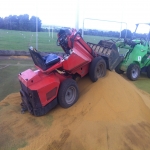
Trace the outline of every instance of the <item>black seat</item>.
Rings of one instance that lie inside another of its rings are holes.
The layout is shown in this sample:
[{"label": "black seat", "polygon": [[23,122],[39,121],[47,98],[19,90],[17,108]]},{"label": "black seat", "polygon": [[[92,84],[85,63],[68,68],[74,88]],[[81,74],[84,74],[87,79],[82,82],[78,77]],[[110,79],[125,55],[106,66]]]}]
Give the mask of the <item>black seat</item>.
[{"label": "black seat", "polygon": [[43,57],[42,55],[41,57],[41,54],[37,52],[37,50],[32,47],[31,48],[30,46],[29,51],[33,60],[34,64],[40,68],[44,71],[51,67],[52,66],[60,61],[60,57],[55,54],[48,54],[48,55]]}]

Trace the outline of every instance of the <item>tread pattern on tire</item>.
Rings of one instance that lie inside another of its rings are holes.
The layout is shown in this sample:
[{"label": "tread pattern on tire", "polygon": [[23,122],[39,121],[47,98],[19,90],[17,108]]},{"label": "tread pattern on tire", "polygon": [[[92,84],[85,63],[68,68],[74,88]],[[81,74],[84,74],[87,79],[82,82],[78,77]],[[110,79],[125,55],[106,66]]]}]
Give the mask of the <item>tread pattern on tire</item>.
[{"label": "tread pattern on tire", "polygon": [[[134,64],[131,64],[128,66],[126,74],[127,74],[128,79],[131,79],[129,80],[133,81],[137,80],[140,74],[140,69],[138,65],[133,63]],[[135,78],[132,77],[132,69],[135,67],[139,68],[138,69],[138,76]]]},{"label": "tread pattern on tire", "polygon": [[[79,92],[78,87],[76,81],[74,81],[74,80],[70,78],[71,79],[67,79],[62,82],[59,89],[58,94],[58,101],[61,107],[66,108],[71,107],[75,102],[76,104],[77,99],[78,101],[79,96]],[[75,99],[72,104],[67,104],[67,102],[65,100],[65,96],[67,89],[71,86],[73,86],[76,90],[76,94]]]},{"label": "tread pattern on tire", "polygon": [[98,79],[95,75],[95,73],[96,65],[101,62],[104,66],[102,71],[104,72],[102,76],[100,76],[100,78],[106,75],[106,64],[105,60],[101,57],[99,56],[100,57],[95,57],[92,61],[89,68],[89,76],[92,82],[96,82]]}]

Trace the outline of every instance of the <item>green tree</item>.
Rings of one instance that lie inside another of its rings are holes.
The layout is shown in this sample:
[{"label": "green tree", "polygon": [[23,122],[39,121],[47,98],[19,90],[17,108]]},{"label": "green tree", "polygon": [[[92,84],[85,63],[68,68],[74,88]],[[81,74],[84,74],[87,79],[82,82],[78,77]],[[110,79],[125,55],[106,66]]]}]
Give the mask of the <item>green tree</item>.
[{"label": "green tree", "polygon": [[4,27],[3,18],[0,17],[0,29],[3,29]]},{"label": "green tree", "polygon": [[25,15],[21,15],[18,17],[19,21],[19,30],[26,31],[30,30],[29,29],[29,15],[27,14],[23,14]]},{"label": "green tree", "polygon": [[41,30],[41,24],[42,24],[40,19],[37,17],[37,18],[34,16],[33,15],[30,19],[29,23],[30,29],[30,31],[35,32],[36,31],[36,27],[38,27],[38,32],[42,31]]},{"label": "green tree", "polygon": [[0,17],[0,29],[16,30],[26,31],[30,31],[34,32],[36,31],[36,27],[38,27],[38,32],[42,31],[41,30],[41,25],[42,25],[41,21],[37,16],[37,18],[34,16],[31,17],[29,21],[29,15],[27,14],[23,14],[25,15],[18,15],[20,16],[15,15],[11,16],[13,15],[9,15],[9,16],[4,18],[4,19]]},{"label": "green tree", "polygon": [[17,21],[19,21],[17,16],[15,15],[11,16],[9,16],[9,22],[11,31],[12,30],[18,30],[19,22]]},{"label": "green tree", "polygon": [[121,38],[131,38],[132,36],[132,34],[130,30],[126,29],[125,29],[121,31]]},{"label": "green tree", "polygon": [[4,25],[4,29],[9,29],[9,18],[7,17],[6,16],[3,20]]}]

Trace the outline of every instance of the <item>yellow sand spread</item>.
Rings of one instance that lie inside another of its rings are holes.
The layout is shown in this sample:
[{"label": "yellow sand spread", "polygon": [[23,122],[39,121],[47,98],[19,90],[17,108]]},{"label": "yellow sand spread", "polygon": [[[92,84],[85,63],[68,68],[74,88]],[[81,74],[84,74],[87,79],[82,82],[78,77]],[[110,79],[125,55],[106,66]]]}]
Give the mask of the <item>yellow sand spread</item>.
[{"label": "yellow sand spread", "polygon": [[19,59],[17,58],[22,59],[31,59],[31,57],[27,56],[10,56],[11,59],[15,58],[13,59]]},{"label": "yellow sand spread", "polygon": [[0,102],[0,149],[7,150],[11,149],[38,150],[140,150],[144,149],[146,150],[150,149],[150,95],[136,88],[136,87],[114,72],[107,71],[107,75],[93,84],[88,77],[81,79],[78,83],[80,91],[80,97],[76,104],[68,109],[64,109],[58,106],[46,115],[41,117],[37,117],[30,115],[27,111],[24,115],[20,113],[20,105],[21,99],[19,93],[9,95],[4,100]]}]

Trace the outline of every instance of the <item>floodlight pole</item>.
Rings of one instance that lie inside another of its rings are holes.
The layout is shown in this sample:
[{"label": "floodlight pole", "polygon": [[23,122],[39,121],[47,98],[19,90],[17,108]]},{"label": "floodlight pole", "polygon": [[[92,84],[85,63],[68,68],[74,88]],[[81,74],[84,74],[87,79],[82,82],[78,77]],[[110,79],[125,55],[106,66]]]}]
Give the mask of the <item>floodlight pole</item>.
[{"label": "floodlight pole", "polygon": [[52,40],[53,38],[53,25],[52,27]]},{"label": "floodlight pole", "polygon": [[76,11],[77,9],[76,18],[76,23],[75,24],[77,32],[79,29],[79,0],[76,0],[76,9],[77,7]]},{"label": "floodlight pole", "polygon": [[[50,26],[49,24],[49,38],[52,38],[53,40],[53,25]],[[50,34],[50,32],[51,32],[51,33]]]},{"label": "floodlight pole", "polygon": [[49,26],[49,38],[50,36],[50,24]]},{"label": "floodlight pole", "polygon": [[36,3],[36,48],[38,51],[38,0]]},{"label": "floodlight pole", "polygon": [[38,17],[36,15],[36,48],[38,51]]},{"label": "floodlight pole", "polygon": [[36,3],[36,48],[38,51],[38,0]]}]

